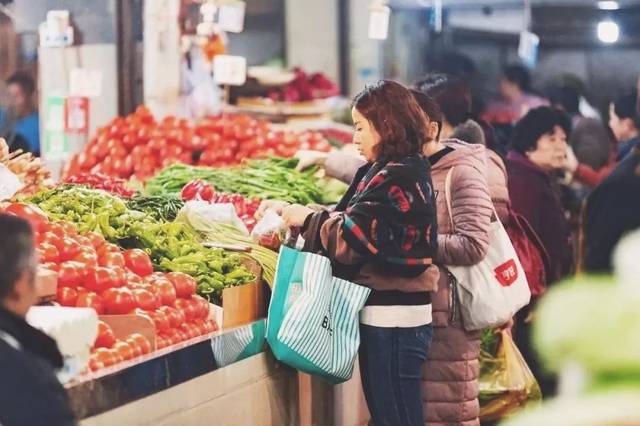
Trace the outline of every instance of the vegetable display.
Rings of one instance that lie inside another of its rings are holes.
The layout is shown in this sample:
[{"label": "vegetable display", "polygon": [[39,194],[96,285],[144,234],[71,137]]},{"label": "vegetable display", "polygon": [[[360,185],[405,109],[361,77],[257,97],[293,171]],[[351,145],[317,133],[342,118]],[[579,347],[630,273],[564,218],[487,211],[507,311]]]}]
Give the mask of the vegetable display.
[{"label": "vegetable display", "polygon": [[68,177],[87,172],[145,181],[161,168],[177,163],[216,166],[236,165],[246,158],[265,158],[275,155],[292,157],[298,149],[309,149],[328,151],[332,148],[328,141],[318,132],[293,133],[277,130],[269,123],[244,115],[226,115],[206,118],[193,125],[186,120],[169,116],[160,121],[155,119],[146,107],[140,105],[134,113],[126,117],[117,117],[106,126],[99,129],[96,134],[85,146],[82,152],[72,157],[66,167],[64,175]]},{"label": "vegetable display", "polygon": [[186,184],[181,191],[181,197],[184,202],[198,200],[206,201],[212,204],[228,203],[233,205],[237,215],[243,222],[250,233],[256,223],[254,216],[260,204],[260,200],[256,199],[252,200],[246,198],[239,194],[230,194],[218,192],[210,185],[200,179],[196,179]]},{"label": "vegetable display", "polygon": [[76,175],[65,178],[65,183],[70,184],[78,184],[87,186],[96,189],[100,189],[128,198],[134,196],[136,192],[127,188],[125,179],[112,177],[99,173],[92,174],[88,173],[81,173]]},{"label": "vegetable display", "polygon": [[218,190],[230,193],[237,193],[249,198],[284,200],[292,203],[309,204],[328,204],[336,201],[335,196],[328,200],[322,188],[321,180],[315,177],[316,169],[310,169],[302,172],[295,170],[298,159],[290,159],[272,158],[265,160],[254,160],[248,161],[241,167],[221,169],[180,165],[174,165],[167,168],[147,182],[146,191],[151,194],[178,194],[186,184],[195,179],[200,179],[212,185]]},{"label": "vegetable display", "polygon": [[196,278],[198,285],[198,293],[214,300],[220,300],[222,290],[226,287],[240,285],[255,280],[255,276],[242,266],[240,256],[227,253],[219,249],[208,249],[199,242],[197,233],[185,223],[159,221],[141,211],[127,209],[127,204],[119,198],[103,191],[79,187],[62,186],[55,189],[41,192],[30,198],[29,201],[36,204],[46,212],[49,217],[55,220],[63,220],[76,223],[80,232],[96,232],[111,242],[126,248],[144,249],[159,270],[170,272],[183,272]]},{"label": "vegetable display", "polygon": [[205,218],[192,209],[185,208],[178,217],[178,220],[188,223],[192,227],[202,236],[202,240],[209,243],[217,243],[240,247],[244,247],[249,250],[241,255],[251,258],[256,261],[263,268],[263,278],[270,286],[273,285],[276,265],[278,256],[277,252],[261,246],[250,237],[245,235],[233,225],[218,222],[210,221]]},{"label": "vegetable display", "polygon": [[131,210],[140,211],[148,215],[157,221],[165,221],[169,222],[175,220],[178,213],[184,204],[180,198],[173,196],[165,196],[159,195],[155,196],[143,195],[136,195],[136,196],[127,201],[127,207]]}]

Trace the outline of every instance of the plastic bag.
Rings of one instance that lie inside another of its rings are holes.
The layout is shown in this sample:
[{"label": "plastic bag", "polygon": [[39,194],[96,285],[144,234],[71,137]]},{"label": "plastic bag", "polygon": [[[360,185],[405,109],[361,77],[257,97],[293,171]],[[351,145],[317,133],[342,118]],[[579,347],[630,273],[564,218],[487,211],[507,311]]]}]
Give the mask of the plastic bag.
[{"label": "plastic bag", "polygon": [[282,218],[272,210],[267,210],[262,219],[256,224],[251,233],[252,238],[262,246],[277,251],[285,240],[287,231],[288,229]]},{"label": "plastic bag", "polygon": [[188,201],[178,215],[177,220],[190,224],[196,231],[207,233],[211,231],[211,223],[222,223],[231,225],[237,228],[245,235],[249,235],[249,231],[243,221],[238,217],[234,205],[229,203],[215,204],[211,204],[205,201]]},{"label": "plastic bag", "polygon": [[481,421],[493,421],[513,415],[528,405],[539,403],[542,399],[541,390],[536,380],[510,335],[505,331],[495,334],[500,339],[495,355],[483,350],[480,357],[481,367],[481,373],[479,383],[480,417]]},{"label": "plastic bag", "polygon": [[4,165],[0,163],[0,201],[5,200],[11,199],[23,186],[19,178],[10,170]]}]

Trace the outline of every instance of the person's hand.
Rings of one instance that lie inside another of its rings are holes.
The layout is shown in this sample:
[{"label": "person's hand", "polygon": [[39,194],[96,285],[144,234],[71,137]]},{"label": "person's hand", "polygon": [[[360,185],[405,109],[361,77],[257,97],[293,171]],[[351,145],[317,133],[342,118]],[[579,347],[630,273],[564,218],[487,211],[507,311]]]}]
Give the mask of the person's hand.
[{"label": "person's hand", "polygon": [[284,208],[290,205],[290,203],[284,201],[274,200],[263,200],[256,211],[254,215],[255,219],[259,221],[264,217],[265,213],[269,210],[273,210],[276,214],[281,215]]},{"label": "person's hand", "polygon": [[562,169],[569,172],[574,173],[575,173],[579,163],[574,153],[572,148],[569,146],[566,151],[566,155],[562,165]]},{"label": "person's hand", "polygon": [[301,171],[315,165],[323,165],[328,157],[328,153],[318,151],[306,150],[300,150],[295,154],[295,158],[299,160],[295,170]]},{"label": "person's hand", "polygon": [[306,219],[309,215],[314,213],[314,211],[308,207],[297,204],[293,204],[284,208],[282,211],[282,217],[286,225],[290,227],[301,227],[304,223]]},{"label": "person's hand", "polygon": [[510,335],[512,335],[512,331],[514,324],[514,320],[512,317],[508,322],[497,328],[501,331],[505,331]]}]

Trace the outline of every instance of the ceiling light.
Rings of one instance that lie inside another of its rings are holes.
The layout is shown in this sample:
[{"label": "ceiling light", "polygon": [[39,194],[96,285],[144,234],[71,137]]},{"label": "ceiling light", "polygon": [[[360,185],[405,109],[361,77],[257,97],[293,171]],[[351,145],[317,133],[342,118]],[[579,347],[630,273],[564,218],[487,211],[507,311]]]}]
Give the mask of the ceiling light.
[{"label": "ceiling light", "polygon": [[617,1],[614,1],[609,0],[605,1],[598,1],[597,5],[599,9],[604,10],[618,10],[620,6],[619,5]]},{"label": "ceiling light", "polygon": [[599,39],[604,43],[614,43],[618,41],[620,32],[619,27],[616,23],[610,20],[599,22],[597,28],[597,34]]}]

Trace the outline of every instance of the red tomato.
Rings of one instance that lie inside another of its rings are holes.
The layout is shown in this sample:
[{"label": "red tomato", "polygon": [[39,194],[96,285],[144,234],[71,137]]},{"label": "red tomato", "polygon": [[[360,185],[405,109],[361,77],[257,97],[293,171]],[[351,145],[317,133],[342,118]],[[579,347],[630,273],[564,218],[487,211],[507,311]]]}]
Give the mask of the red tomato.
[{"label": "red tomato", "polygon": [[113,252],[103,253],[99,253],[98,262],[99,266],[103,266],[118,267],[125,268],[125,260],[123,254],[120,252]]},{"label": "red tomato", "polygon": [[73,259],[80,251],[80,245],[73,239],[69,237],[61,237],[55,244],[59,251],[59,256],[61,261],[65,261]]},{"label": "red tomato", "polygon": [[56,300],[60,305],[70,307],[75,307],[77,302],[78,296],[78,292],[76,289],[68,287],[59,287],[56,292]]},{"label": "red tomato", "polygon": [[78,162],[81,169],[86,170],[91,169],[97,162],[97,158],[93,155],[91,154],[91,150],[86,150],[80,154],[78,158]]},{"label": "red tomato", "polygon": [[148,290],[150,286],[148,284],[144,283],[142,277],[139,276],[130,271],[126,271],[126,286],[132,289],[137,288],[146,289]]},{"label": "red tomato", "polygon": [[58,272],[58,285],[64,287],[76,287],[82,284],[87,272],[84,265],[78,262],[72,261],[67,261],[60,264]]},{"label": "red tomato", "polygon": [[49,243],[43,242],[38,247],[40,254],[40,262],[46,263],[47,262],[59,262],[59,258],[60,256],[58,248],[54,245]]},{"label": "red tomato", "polygon": [[144,277],[149,275],[153,273],[153,265],[149,256],[149,255],[142,250],[138,249],[132,249],[124,252],[124,260],[127,268],[139,276]]},{"label": "red tomato", "polygon": [[132,338],[127,338],[125,341],[133,351],[133,358],[135,358],[143,355],[142,348],[140,348],[136,341],[131,339]]},{"label": "red tomato", "polygon": [[100,315],[105,313],[105,310],[102,301],[101,297],[97,294],[93,292],[79,292],[78,298],[76,303],[76,307],[88,307],[92,308]]},{"label": "red tomato", "polygon": [[152,350],[151,344],[147,338],[141,334],[139,333],[134,333],[129,336],[128,341],[130,340],[136,343],[141,350],[143,354],[147,354],[151,352]]},{"label": "red tomato", "polygon": [[13,203],[4,209],[5,213],[17,216],[27,221],[31,226],[35,232],[42,232],[46,231],[46,228],[49,221],[45,213],[39,208],[33,205],[22,203]]},{"label": "red tomato", "polygon": [[174,303],[174,307],[184,312],[187,321],[191,321],[197,317],[197,313],[195,307],[191,304],[189,300],[181,299],[177,299]]},{"label": "red tomato", "polygon": [[136,134],[132,133],[128,133],[122,138],[122,142],[125,147],[129,149],[131,149],[135,146],[136,146],[138,141],[137,136]]},{"label": "red tomato", "polygon": [[151,313],[150,311],[150,316],[154,323],[157,332],[162,332],[166,331],[170,329],[170,324],[168,319],[166,315],[162,312],[157,310]]},{"label": "red tomato", "polygon": [[111,314],[126,314],[132,311],[136,306],[136,302],[134,297],[130,290],[125,288],[111,288],[101,294],[105,308],[106,313]]},{"label": "red tomato", "polygon": [[94,344],[94,347],[99,348],[101,347],[106,348],[110,348],[114,345],[116,340],[112,328],[106,323],[102,321],[99,321],[98,328],[98,335]]},{"label": "red tomato", "polygon": [[96,267],[89,270],[85,282],[85,286],[88,290],[96,292],[100,294],[109,289],[113,287],[116,283],[117,278],[114,274],[114,272],[111,268],[101,267]]},{"label": "red tomato", "polygon": [[48,270],[58,272],[59,268],[59,264],[51,262],[47,262],[40,265],[40,267],[41,267]]},{"label": "red tomato", "polygon": [[74,257],[73,261],[83,264],[88,267],[96,267],[98,263],[98,257],[94,249],[90,247],[81,247],[80,252]]},{"label": "red tomato", "polygon": [[105,240],[103,236],[102,235],[91,231],[84,234],[91,242],[92,246],[97,250],[104,244],[105,244]]},{"label": "red tomato", "polygon": [[134,358],[135,353],[131,346],[127,343],[123,341],[117,341],[114,346],[113,349],[117,351],[123,359],[125,361]]},{"label": "red tomato", "polygon": [[89,361],[88,366],[91,371],[96,371],[105,367],[105,365],[94,355],[96,354],[92,354],[90,357]]},{"label": "red tomato", "polygon": [[119,362],[119,358],[115,356],[115,352],[110,349],[106,348],[97,348],[92,357],[99,363],[105,367],[109,367]]},{"label": "red tomato", "polygon": [[194,278],[186,274],[178,272],[172,272],[167,274],[166,273],[166,278],[172,283],[175,289],[176,296],[180,298],[190,298],[196,292],[197,284]]},{"label": "red tomato", "polygon": [[191,300],[191,302],[196,308],[197,314],[197,318],[203,319],[208,318],[210,307],[209,301],[203,297],[198,295],[194,295]]},{"label": "red tomato", "polygon": [[186,317],[184,313],[180,310],[170,306],[162,306],[157,310],[164,313],[169,320],[171,328],[176,328],[186,321]]},{"label": "red tomato", "polygon": [[135,298],[137,305],[141,308],[145,310],[155,310],[161,306],[161,301],[159,297],[155,294],[147,290],[140,289],[136,289],[132,291]]},{"label": "red tomato", "polygon": [[106,243],[106,242],[100,246],[97,250],[97,253],[99,257],[101,257],[109,253],[120,253],[120,249],[117,245],[110,243]]},{"label": "red tomato", "polygon": [[125,268],[117,267],[112,267],[110,268],[113,272],[113,286],[116,287],[121,287],[126,285],[127,283],[127,272],[128,272]]},{"label": "red tomato", "polygon": [[167,342],[163,337],[159,336],[157,336],[156,339],[156,348],[159,350],[164,348],[169,345],[167,343]]},{"label": "red tomato", "polygon": [[176,292],[174,287],[172,283],[166,278],[156,279],[153,285],[157,293],[160,297],[163,305],[173,305],[176,299]]}]

